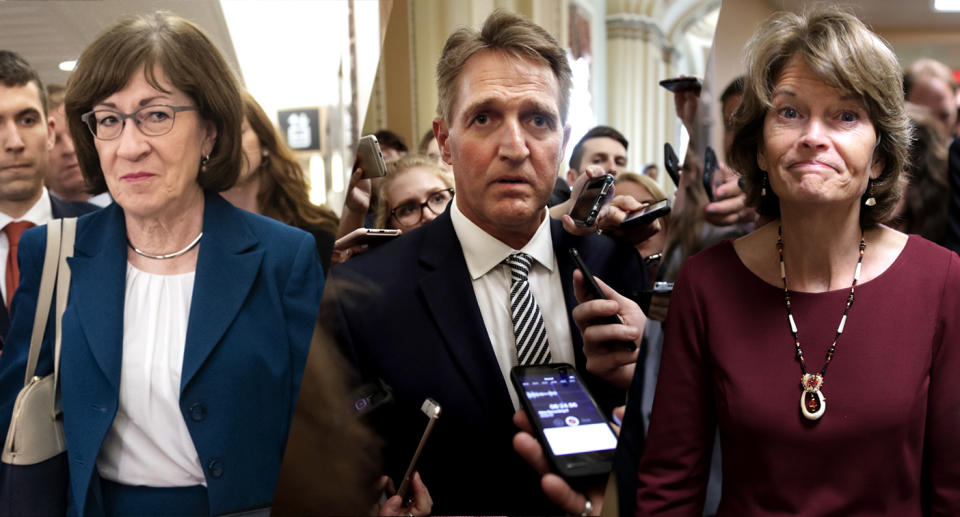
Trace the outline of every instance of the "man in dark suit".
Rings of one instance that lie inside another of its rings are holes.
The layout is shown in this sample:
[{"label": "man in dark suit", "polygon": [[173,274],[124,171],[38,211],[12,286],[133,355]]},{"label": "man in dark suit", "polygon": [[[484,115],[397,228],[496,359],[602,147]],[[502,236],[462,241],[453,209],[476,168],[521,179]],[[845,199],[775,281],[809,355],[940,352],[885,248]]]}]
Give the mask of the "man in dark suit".
[{"label": "man in dark suit", "polygon": [[10,51],[0,50],[0,230],[0,261],[4,274],[0,280],[1,303],[0,316],[0,336],[5,336],[10,324],[10,304],[19,279],[19,271],[15,253],[20,235],[28,227],[44,225],[52,218],[77,216],[99,208],[88,203],[61,201],[50,196],[43,183],[49,161],[49,153],[55,142],[54,123],[48,116],[46,91],[38,75],[22,57]]},{"label": "man in dark suit", "polygon": [[[577,302],[573,294],[573,264],[567,250],[575,246],[594,273],[623,293],[634,293],[644,285],[643,271],[634,249],[599,235],[574,236],[561,230],[561,222],[548,217],[546,208],[570,130],[566,122],[571,78],[564,52],[545,30],[516,15],[496,11],[478,32],[461,28],[448,39],[437,70],[440,103],[434,129],[444,161],[453,165],[457,194],[445,213],[426,225],[376,249],[333,268],[325,293],[325,308],[342,347],[366,379],[382,379],[392,390],[394,403],[372,413],[374,425],[385,441],[384,457],[387,473],[398,480],[408,465],[427,421],[419,409],[427,396],[437,401],[443,410],[417,466],[440,514],[557,514],[540,490],[539,475],[514,452],[511,443],[517,429],[511,422],[519,402],[507,378],[512,365],[528,362],[515,330],[509,305],[517,271],[503,263],[520,251],[531,264],[527,282],[542,315],[550,361],[572,363],[585,373],[582,339],[569,314]],[[589,387],[606,408],[623,403],[623,393],[586,374]]]}]

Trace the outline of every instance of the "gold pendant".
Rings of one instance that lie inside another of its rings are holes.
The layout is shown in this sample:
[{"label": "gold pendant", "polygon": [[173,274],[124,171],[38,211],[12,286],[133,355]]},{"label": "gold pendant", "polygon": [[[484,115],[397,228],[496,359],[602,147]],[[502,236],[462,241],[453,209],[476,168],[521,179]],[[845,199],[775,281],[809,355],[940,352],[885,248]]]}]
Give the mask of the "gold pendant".
[{"label": "gold pendant", "polygon": [[816,420],[820,419],[825,411],[826,405],[826,400],[821,391],[823,380],[822,376],[818,374],[804,374],[801,380],[801,386],[803,390],[800,400],[800,408],[804,417],[810,420]]}]

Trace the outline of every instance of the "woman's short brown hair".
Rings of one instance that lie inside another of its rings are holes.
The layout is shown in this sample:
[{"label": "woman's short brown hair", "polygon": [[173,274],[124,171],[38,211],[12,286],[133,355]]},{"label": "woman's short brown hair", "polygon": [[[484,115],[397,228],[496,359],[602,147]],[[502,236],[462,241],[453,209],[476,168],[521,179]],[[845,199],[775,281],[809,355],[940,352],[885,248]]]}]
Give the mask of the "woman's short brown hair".
[{"label": "woman's short brown hair", "polygon": [[134,74],[142,68],[148,84],[164,92],[158,81],[157,72],[164,73],[172,85],[186,94],[195,102],[199,115],[216,127],[217,138],[205,168],[198,176],[198,183],[204,190],[221,191],[228,189],[235,183],[240,171],[242,156],[241,130],[242,108],[239,90],[233,73],[216,47],[199,27],[187,20],[168,12],[159,11],[155,13],[126,18],[101,33],[82,53],[68,82],[65,103],[65,110],[81,170],[93,193],[106,192],[106,184],[92,134],[81,120],[81,116],[107,97],[124,88]]},{"label": "woman's short brown hair", "polygon": [[834,6],[820,5],[813,10],[800,15],[787,12],[776,13],[764,22],[746,46],[747,70],[743,100],[735,116],[735,132],[730,159],[733,166],[743,175],[748,204],[756,206],[761,214],[779,218],[779,200],[770,188],[765,196],[760,195],[766,172],[758,167],[757,154],[762,145],[764,121],[767,111],[772,107],[771,98],[774,87],[786,64],[794,57],[800,58],[823,83],[860,100],[876,130],[878,141],[874,159],[884,164],[878,179],[872,180],[863,197],[873,196],[877,201],[874,207],[862,207],[860,214],[861,227],[868,228],[885,221],[893,210],[901,194],[901,174],[906,162],[911,136],[909,120],[905,112],[900,65],[891,48],[851,13]]},{"label": "woman's short brown hair", "polygon": [[391,208],[387,199],[387,191],[394,181],[408,171],[417,168],[424,168],[440,179],[449,189],[454,187],[452,179],[438,164],[436,160],[425,155],[415,154],[405,156],[388,164],[387,174],[379,186],[379,196],[375,222],[375,228],[390,228]]}]

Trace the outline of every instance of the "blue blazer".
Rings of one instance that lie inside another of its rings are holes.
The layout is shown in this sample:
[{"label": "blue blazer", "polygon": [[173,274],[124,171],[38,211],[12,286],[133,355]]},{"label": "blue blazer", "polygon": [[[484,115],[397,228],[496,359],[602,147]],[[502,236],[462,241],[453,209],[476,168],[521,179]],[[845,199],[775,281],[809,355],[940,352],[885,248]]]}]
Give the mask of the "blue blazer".
[{"label": "blue blazer", "polygon": [[[560,512],[543,497],[538,476],[512,449],[512,439],[517,430],[512,423],[513,406],[483,322],[460,243],[453,228],[448,211],[429,224],[331,269],[325,294],[323,314],[337,334],[339,342],[364,377],[383,380],[393,391],[394,403],[371,414],[375,428],[386,441],[384,456],[387,472],[399,482],[410,460],[427,422],[419,407],[427,396],[437,400],[443,411],[417,466],[434,500],[434,514],[555,514]],[[568,312],[577,304],[572,285],[573,262],[566,249],[577,247],[591,271],[623,294],[631,295],[644,288],[644,273],[637,250],[596,234],[578,238],[563,231],[558,221],[552,221],[551,233]],[[623,403],[625,394],[585,375],[592,392],[607,408]],[[569,319],[577,367],[586,371],[581,337],[573,321]]]},{"label": "blue blazer", "polygon": [[[316,320],[323,280],[314,240],[308,233],[235,208],[216,194],[206,194],[202,240],[200,245],[181,376],[180,407],[206,478],[211,514],[221,514],[269,504],[273,495],[301,377]],[[96,458],[117,411],[121,362],[127,247],[123,211],[116,203],[79,219],[74,257],[68,261],[72,274],[70,294],[62,325],[61,371],[62,405],[70,473],[71,513],[94,515],[103,513]],[[25,233],[19,247],[21,282],[14,304],[16,310],[6,349],[0,355],[0,434],[7,432],[14,399],[22,384],[45,247],[46,230],[33,229]],[[38,369],[41,376],[52,371],[51,349],[54,324],[50,317]]]}]

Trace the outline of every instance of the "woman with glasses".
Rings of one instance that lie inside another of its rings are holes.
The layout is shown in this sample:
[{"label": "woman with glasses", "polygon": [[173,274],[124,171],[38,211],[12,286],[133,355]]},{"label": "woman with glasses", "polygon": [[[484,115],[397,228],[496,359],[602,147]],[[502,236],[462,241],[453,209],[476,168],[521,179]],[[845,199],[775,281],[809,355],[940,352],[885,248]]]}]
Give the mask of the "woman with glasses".
[{"label": "woman with glasses", "polygon": [[243,92],[244,113],[242,132],[244,160],[240,175],[233,187],[221,195],[239,208],[264,215],[309,232],[314,236],[325,273],[329,267],[338,223],[338,217],[327,207],[314,205],[310,202],[306,176],[290,150],[277,133],[270,119],[250,93]]},{"label": "woman with glasses", "polygon": [[381,184],[376,223],[377,228],[395,228],[406,232],[429,222],[442,213],[454,196],[453,184],[449,176],[429,157],[421,155],[410,155],[391,163],[388,167],[388,173]]},{"label": "woman with glasses", "polygon": [[[265,506],[271,502],[319,304],[323,280],[314,240],[309,233],[233,207],[217,193],[232,187],[243,167],[241,128],[244,107],[232,71],[204,33],[192,23],[166,12],[127,19],[106,30],[84,51],[68,84],[65,107],[84,177],[96,192],[110,191],[115,203],[78,221],[69,298],[63,318],[60,363],[62,412],[69,464],[69,514],[142,515],[202,515],[232,513]],[[16,296],[14,318],[0,362],[0,433],[7,430],[14,399],[23,378],[45,247],[45,231],[38,228],[23,235],[20,245],[21,283]],[[54,368],[48,331],[37,372],[42,376]]]}]

